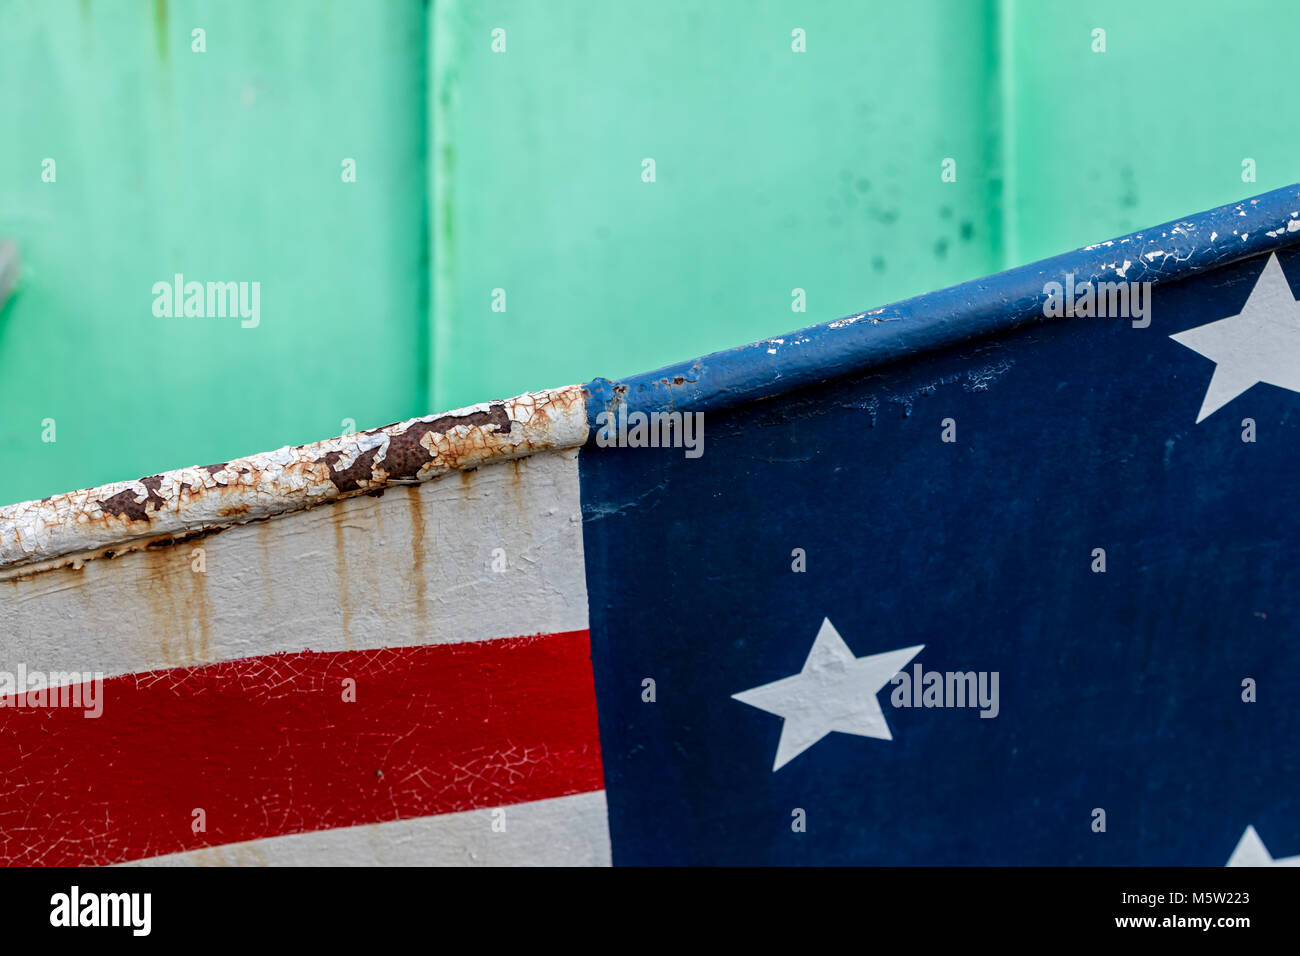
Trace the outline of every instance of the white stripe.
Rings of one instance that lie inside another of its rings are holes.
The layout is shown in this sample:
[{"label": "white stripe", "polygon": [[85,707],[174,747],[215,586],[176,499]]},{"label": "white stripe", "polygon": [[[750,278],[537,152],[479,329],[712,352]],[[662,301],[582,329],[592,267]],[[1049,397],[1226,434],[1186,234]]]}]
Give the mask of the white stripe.
[{"label": "white stripe", "polygon": [[611,857],[604,790],[511,806],[262,839],[163,856],[124,864],[135,866],[249,866],[445,866],[468,865],[507,866],[609,866]]},{"label": "white stripe", "polygon": [[[144,550],[0,580],[0,670],[101,672],[109,676],[283,652],[365,649],[454,642],[585,629],[588,621],[576,450],[544,453],[447,475],[418,485],[389,487],[381,498],[362,496],[280,516],[156,550]],[[204,572],[194,570],[201,553]]]}]

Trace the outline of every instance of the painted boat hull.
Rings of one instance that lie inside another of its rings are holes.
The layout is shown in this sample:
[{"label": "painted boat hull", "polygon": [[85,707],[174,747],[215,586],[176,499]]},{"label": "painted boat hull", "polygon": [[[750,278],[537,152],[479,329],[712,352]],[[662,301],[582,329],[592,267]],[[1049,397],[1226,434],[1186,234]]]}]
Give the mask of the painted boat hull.
[{"label": "painted boat hull", "polygon": [[[1300,850],[1297,604],[1300,525],[1286,489],[1300,435],[1300,387],[1285,384],[1294,302],[1286,281],[1300,278],[1300,192],[1293,188],[918,299],[614,384],[602,380],[281,452],[0,509],[0,591],[7,631],[0,671],[104,672],[101,716],[45,705],[0,707],[16,782],[0,799],[0,857],[11,863],[991,864],[1202,865],[1287,862]],[[1047,284],[1066,277],[1153,284],[1150,315],[1049,317]],[[1207,358],[1203,328],[1228,320],[1234,350]],[[637,438],[635,416],[664,423],[658,448]]]}]

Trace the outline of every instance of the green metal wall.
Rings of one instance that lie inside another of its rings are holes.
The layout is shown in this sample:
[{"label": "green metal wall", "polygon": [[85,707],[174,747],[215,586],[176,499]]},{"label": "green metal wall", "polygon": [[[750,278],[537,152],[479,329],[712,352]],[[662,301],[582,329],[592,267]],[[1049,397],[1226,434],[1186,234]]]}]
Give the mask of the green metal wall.
[{"label": "green metal wall", "polygon": [[[1092,0],[1060,4],[1043,0],[1003,0],[1005,48],[1010,51],[1003,80],[1008,167],[1007,266],[1028,262],[1300,181],[1300,127],[1286,101],[1292,82],[1287,65],[1300,24],[1300,5],[1290,0]],[[1092,53],[1091,30],[1106,29],[1106,53]],[[1255,159],[1257,182],[1244,182],[1242,160]]]},{"label": "green metal wall", "polygon": [[[426,141],[424,125],[426,16],[420,3],[353,4],[304,0],[141,3],[130,0],[5,0],[0,9],[0,234],[18,237],[24,261],[23,285],[0,318],[0,502],[15,501],[339,434],[345,417],[362,427],[423,412],[427,329]],[[261,325],[245,330],[237,320],[154,318],[152,285],[179,272],[192,279],[261,282]],[[207,53],[191,53],[191,29],[205,28]],[[357,159],[357,183],[342,183],[342,158]],[[56,160],[56,182],[40,179],[46,156]],[[44,442],[42,421],[54,418],[56,442]]]},{"label": "green metal wall", "polygon": [[[442,136],[434,135],[441,176],[434,208],[437,338],[431,404],[441,406],[535,387],[629,374],[812,323],[999,268],[995,7],[984,3],[898,3],[656,2],[459,3],[435,3],[433,80]],[[957,158],[957,183],[940,182],[940,161]],[[506,53],[492,52],[491,30],[506,28]],[[792,53],[792,29],[806,30],[807,53]],[[792,289],[805,289],[807,313],[792,313]],[[491,311],[494,288],[506,290],[506,313]],[[655,159],[656,182],[642,182],[642,162]]]},{"label": "green metal wall", "polygon": [[[497,0],[277,1],[0,0],[0,234],[22,242],[23,286],[0,317],[0,503],[336,435],[350,418],[361,428],[535,388],[621,375],[871,307],[1300,179],[1286,160],[1300,133],[1279,105],[1300,7],[1283,2],[1109,2],[778,0]],[[195,279],[261,282],[261,325],[244,330],[236,320],[155,318],[151,285],[178,272]],[[57,160],[57,182],[41,182],[43,158]],[[357,182],[341,182],[343,158],[357,160]],[[207,53],[191,52],[193,28],[205,29]],[[1241,181],[1245,157],[1256,160],[1258,182]],[[956,182],[941,181],[943,159],[956,160]],[[1106,53],[1093,52],[1093,29],[1106,29]],[[792,289],[805,290],[806,312],[792,312]],[[806,52],[791,51],[795,28],[806,32]],[[644,158],[656,162],[654,183],[642,181]]]}]

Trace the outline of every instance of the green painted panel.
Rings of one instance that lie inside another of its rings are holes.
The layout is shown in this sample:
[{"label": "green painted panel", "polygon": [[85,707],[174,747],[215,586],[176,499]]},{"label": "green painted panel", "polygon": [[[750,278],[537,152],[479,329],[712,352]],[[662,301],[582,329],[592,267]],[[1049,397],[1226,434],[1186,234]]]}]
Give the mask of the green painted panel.
[{"label": "green painted panel", "polygon": [[[1007,212],[1008,264],[1023,263],[1296,182],[1300,127],[1286,103],[1295,38],[1300,27],[1300,4],[1276,1],[1094,0],[1066,4],[1004,0],[1011,56],[1007,75],[1011,166]],[[1257,161],[1257,182],[1242,182],[1244,158]],[[1093,52],[1093,29],[1105,29],[1106,52]]]},{"label": "green painted panel", "polygon": [[[423,111],[427,11],[420,0],[358,4],[301,0],[146,3],[0,1],[0,235],[19,239],[25,266],[21,288],[0,317],[0,503],[336,435],[347,417],[363,428],[425,412],[427,234]],[[179,272],[195,280],[260,282],[260,326],[242,329],[239,319],[154,317],[152,285]],[[342,183],[342,158],[357,159],[357,183]],[[206,29],[206,53],[191,52],[191,30]],[[42,182],[42,160],[56,160],[56,182]],[[55,443],[42,442],[44,419],[56,421]]]},{"label": "green painted panel", "polygon": [[[433,406],[452,406],[538,387],[638,372],[984,274],[999,267],[997,17],[992,3],[925,1],[894,4],[663,0],[652,3],[438,1],[434,12],[433,108],[435,296]],[[957,182],[941,182],[941,160],[957,159]],[[791,314],[794,288],[806,289],[807,313]],[[795,28],[806,31],[806,53],[791,51]],[[644,158],[656,161],[656,182],[642,182]],[[506,312],[493,312],[493,289],[505,289]],[[494,52],[492,30],[505,30],[505,52]]]}]

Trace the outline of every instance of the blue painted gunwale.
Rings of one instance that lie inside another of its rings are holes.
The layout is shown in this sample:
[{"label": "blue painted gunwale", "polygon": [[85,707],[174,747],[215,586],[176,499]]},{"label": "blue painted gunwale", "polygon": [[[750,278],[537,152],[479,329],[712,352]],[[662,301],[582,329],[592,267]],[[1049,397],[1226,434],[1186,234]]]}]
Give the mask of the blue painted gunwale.
[{"label": "blue painted gunwale", "polygon": [[624,405],[629,413],[671,410],[716,411],[781,394],[941,348],[967,343],[1033,322],[1044,323],[1045,284],[1073,272],[1076,282],[1150,282],[1155,286],[1300,243],[1300,187],[1297,183],[1251,198],[972,281],[782,335],[700,357],[617,382],[599,377],[586,384],[588,422],[595,431],[598,413]]}]

